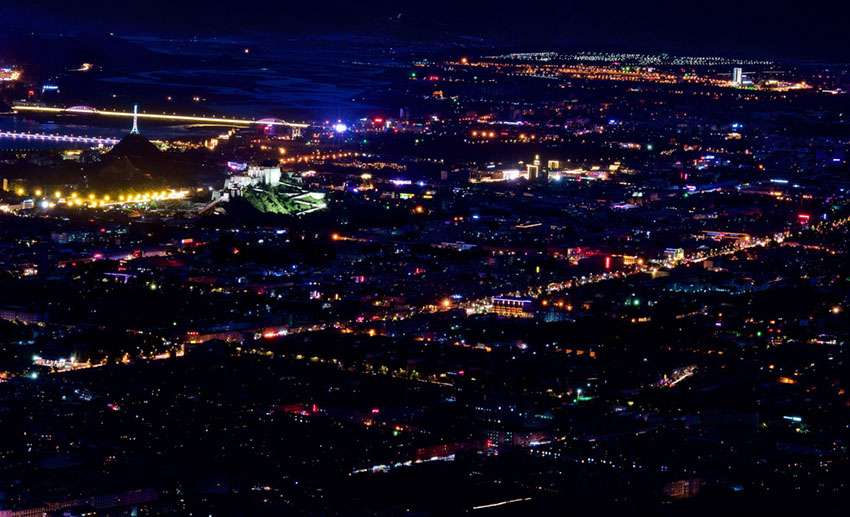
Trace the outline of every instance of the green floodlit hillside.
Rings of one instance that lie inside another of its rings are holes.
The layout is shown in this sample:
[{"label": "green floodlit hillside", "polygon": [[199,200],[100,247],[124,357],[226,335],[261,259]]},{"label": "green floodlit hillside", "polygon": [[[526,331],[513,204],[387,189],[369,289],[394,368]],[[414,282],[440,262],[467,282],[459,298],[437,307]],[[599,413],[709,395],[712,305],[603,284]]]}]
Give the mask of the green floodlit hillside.
[{"label": "green floodlit hillside", "polygon": [[324,194],[304,191],[294,186],[283,184],[272,187],[256,187],[245,190],[244,197],[254,208],[262,213],[269,213],[289,215],[300,215],[320,210],[325,209]]}]

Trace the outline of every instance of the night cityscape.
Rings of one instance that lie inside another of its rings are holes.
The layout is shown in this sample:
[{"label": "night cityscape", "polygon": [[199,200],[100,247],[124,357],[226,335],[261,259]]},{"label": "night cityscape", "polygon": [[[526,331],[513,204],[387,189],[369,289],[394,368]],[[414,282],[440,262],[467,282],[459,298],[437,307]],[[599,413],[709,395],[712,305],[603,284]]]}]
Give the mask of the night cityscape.
[{"label": "night cityscape", "polygon": [[785,9],[777,4],[563,3],[331,1],[325,4],[191,2],[0,2],[0,517],[522,515],[850,515],[850,258],[850,46],[841,14],[820,1]]}]

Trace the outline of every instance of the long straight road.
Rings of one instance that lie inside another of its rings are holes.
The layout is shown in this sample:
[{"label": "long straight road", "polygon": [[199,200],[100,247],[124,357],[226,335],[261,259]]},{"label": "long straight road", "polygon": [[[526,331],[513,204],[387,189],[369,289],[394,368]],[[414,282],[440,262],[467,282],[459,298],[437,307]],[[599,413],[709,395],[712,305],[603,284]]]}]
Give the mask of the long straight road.
[{"label": "long straight road", "polygon": [[191,122],[229,126],[284,126],[296,128],[308,128],[309,124],[289,122],[278,119],[269,118],[265,119],[246,119],[210,116],[202,116],[161,113],[150,113],[140,112],[136,114],[131,111],[120,111],[102,110],[86,106],[75,106],[66,108],[31,105],[27,104],[17,104],[12,107],[13,111],[26,112],[68,114],[132,118],[136,116],[140,119],[149,119],[180,122]]}]

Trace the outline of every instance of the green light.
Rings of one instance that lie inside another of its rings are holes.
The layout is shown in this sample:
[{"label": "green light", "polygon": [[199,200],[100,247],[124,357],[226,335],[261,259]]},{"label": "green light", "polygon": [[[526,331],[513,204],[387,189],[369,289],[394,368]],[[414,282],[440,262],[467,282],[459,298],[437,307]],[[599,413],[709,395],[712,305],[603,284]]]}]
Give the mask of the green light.
[{"label": "green light", "polygon": [[762,332],[761,331],[757,331],[756,335],[757,337],[761,337],[762,336]]},{"label": "green light", "polygon": [[395,430],[394,430],[392,434],[394,435],[392,436],[399,436],[399,431]]}]

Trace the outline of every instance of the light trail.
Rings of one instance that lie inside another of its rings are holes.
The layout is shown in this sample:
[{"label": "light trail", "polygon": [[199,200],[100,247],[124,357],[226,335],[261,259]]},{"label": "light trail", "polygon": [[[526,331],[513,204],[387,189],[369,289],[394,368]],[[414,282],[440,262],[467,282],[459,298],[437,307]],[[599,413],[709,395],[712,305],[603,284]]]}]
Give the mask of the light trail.
[{"label": "light trail", "polygon": [[34,140],[41,141],[79,143],[99,144],[108,145],[114,145],[118,143],[118,139],[103,137],[76,136],[72,135],[48,134],[24,133],[18,132],[0,131],[0,138],[25,139],[30,141]]},{"label": "light trail", "polygon": [[[260,120],[210,117],[170,114],[138,113],[137,117],[141,119],[150,119],[174,121],[197,122],[232,125],[238,125],[285,126],[299,128],[307,128],[310,124],[288,122],[280,120],[264,119]],[[51,113],[62,113],[112,116],[130,118],[134,116],[134,112],[113,111],[88,108],[64,108],[16,104],[12,108],[16,111],[29,111]]]},{"label": "light trail", "polygon": [[503,501],[495,503],[476,506],[471,508],[471,510],[478,510],[496,507],[521,502],[532,500],[530,496],[525,498],[520,498],[508,500]]}]

